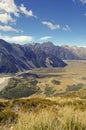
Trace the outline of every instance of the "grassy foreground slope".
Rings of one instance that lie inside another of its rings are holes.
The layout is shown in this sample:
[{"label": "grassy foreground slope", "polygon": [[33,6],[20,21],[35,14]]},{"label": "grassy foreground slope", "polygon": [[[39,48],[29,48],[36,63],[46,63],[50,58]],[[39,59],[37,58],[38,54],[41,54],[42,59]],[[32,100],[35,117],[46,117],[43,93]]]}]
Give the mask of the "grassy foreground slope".
[{"label": "grassy foreground slope", "polygon": [[81,98],[76,98],[70,99],[72,98],[64,98],[46,99],[33,98],[29,99],[19,99],[7,101],[1,100],[0,103],[0,129],[7,130],[86,130],[86,100],[80,99]]}]

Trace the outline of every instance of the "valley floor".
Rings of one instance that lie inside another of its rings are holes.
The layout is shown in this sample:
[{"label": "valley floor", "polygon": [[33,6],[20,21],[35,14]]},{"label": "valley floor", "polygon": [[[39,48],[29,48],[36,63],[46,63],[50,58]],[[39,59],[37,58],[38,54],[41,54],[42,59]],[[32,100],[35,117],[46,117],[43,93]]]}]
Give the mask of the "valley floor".
[{"label": "valley floor", "polygon": [[[80,96],[81,98],[85,98],[86,84],[86,61],[64,61],[69,65],[64,68],[43,68],[35,69],[23,72],[17,73],[18,74],[3,76],[5,75],[0,75],[0,95],[1,95],[0,97],[10,98],[18,98],[18,96],[19,95],[20,95],[19,98],[24,96],[25,97],[29,96],[34,97],[43,97],[41,98],[51,97],[64,96],[62,95],[70,96],[74,95],[75,97]],[[15,95],[12,97],[12,93],[16,93],[17,92],[18,94],[18,95]],[[84,95],[80,95],[82,94],[79,92],[84,92]],[[28,91],[27,95],[26,92],[26,91]],[[20,93],[19,93],[18,92],[20,91]],[[4,95],[5,92],[5,97]],[[25,91],[22,91],[23,90]],[[7,95],[9,96],[6,96]]]}]

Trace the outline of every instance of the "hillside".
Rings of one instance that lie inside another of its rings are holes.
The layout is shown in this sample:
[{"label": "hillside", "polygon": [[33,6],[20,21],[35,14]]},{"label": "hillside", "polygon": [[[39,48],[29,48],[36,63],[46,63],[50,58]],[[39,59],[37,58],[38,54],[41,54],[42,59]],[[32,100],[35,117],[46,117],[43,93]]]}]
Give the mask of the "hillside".
[{"label": "hillside", "polygon": [[59,130],[80,130],[85,130],[86,126],[86,100],[85,100],[78,98],[72,98],[74,99],[68,98],[61,98],[49,99],[37,98],[33,98],[29,99],[27,98],[25,99],[18,99],[9,101],[4,100],[0,100],[0,130]]},{"label": "hillside", "polygon": [[71,46],[73,47],[65,45],[63,46],[59,46],[55,45],[51,42],[46,42],[41,44],[37,43],[31,44],[27,44],[26,46],[33,49],[34,50],[40,50],[40,49],[44,51],[45,53],[54,55],[55,56],[63,60],[82,60],[86,59],[86,48],[85,47]]},{"label": "hillside", "polygon": [[55,45],[51,42],[47,42],[40,44],[41,43],[27,44],[22,45],[16,44],[11,44],[1,39],[0,40],[0,73],[15,73],[20,71],[29,70],[34,68],[47,67],[66,67],[64,66],[68,65],[61,60],[85,60],[86,58],[86,48],[84,47],[80,47],[74,46],[70,47],[66,45],[64,46],[57,46]]},{"label": "hillside", "polygon": [[65,64],[62,60],[51,54],[48,54],[41,49],[38,49],[34,50],[31,48],[26,46],[15,44],[11,44],[3,40],[0,40],[0,73],[14,73],[20,71],[29,70],[33,68],[48,67],[62,67],[66,66],[66,62]]}]

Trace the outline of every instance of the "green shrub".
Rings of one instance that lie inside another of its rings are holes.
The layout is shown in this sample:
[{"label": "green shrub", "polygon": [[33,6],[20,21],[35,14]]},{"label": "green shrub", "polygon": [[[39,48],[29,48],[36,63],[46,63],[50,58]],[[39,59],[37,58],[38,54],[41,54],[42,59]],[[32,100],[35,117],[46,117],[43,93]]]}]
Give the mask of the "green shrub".
[{"label": "green shrub", "polygon": [[38,82],[37,80],[32,80],[28,82],[31,84],[29,85],[36,86]]},{"label": "green shrub", "polygon": [[15,78],[11,79],[6,87],[0,92],[0,96],[1,98],[10,99],[14,99],[23,97],[27,97],[37,92],[39,89],[36,85],[37,85],[38,81],[36,80],[29,80],[31,81],[26,80],[26,81],[22,79],[18,79]]},{"label": "green shrub", "polygon": [[83,87],[84,86],[81,82],[80,84],[68,86],[66,90],[67,92],[70,91],[77,91]]},{"label": "green shrub", "polygon": [[55,90],[54,91],[52,87],[45,87],[45,93],[43,93],[47,96],[52,96],[54,94]]},{"label": "green shrub", "polygon": [[52,83],[56,85],[60,85],[61,84],[60,81],[56,80],[52,80]]}]

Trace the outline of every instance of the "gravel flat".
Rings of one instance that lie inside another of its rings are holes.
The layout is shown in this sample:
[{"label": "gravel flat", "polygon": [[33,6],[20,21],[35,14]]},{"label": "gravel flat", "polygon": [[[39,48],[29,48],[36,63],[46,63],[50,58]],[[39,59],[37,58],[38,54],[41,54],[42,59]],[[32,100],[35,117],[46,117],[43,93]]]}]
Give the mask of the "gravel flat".
[{"label": "gravel flat", "polygon": [[8,84],[10,77],[0,77],[0,92],[3,88],[4,90],[4,87]]}]

